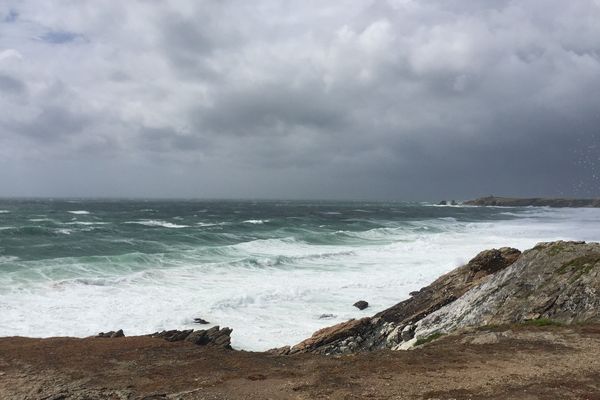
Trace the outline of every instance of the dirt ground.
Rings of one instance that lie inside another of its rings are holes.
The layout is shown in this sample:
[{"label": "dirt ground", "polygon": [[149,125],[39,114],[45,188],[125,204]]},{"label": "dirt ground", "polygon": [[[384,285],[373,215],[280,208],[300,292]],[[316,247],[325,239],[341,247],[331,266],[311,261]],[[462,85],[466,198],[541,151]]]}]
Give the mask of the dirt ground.
[{"label": "dirt ground", "polygon": [[169,342],[151,337],[99,338],[52,338],[48,339],[0,338],[0,399],[40,399],[51,400],[74,399],[446,399],[600,399],[600,324],[569,327],[508,327],[468,332],[443,337],[419,349],[408,351],[384,351],[337,357],[311,355],[281,356],[197,346],[186,342]]}]

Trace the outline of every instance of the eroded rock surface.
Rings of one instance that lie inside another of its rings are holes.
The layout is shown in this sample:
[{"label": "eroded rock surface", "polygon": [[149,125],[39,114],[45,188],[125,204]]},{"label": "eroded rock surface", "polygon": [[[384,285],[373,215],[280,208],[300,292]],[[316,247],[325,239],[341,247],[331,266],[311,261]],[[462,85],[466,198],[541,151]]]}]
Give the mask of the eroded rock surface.
[{"label": "eroded rock surface", "polygon": [[221,329],[218,325],[206,330],[173,330],[157,332],[149,336],[160,338],[172,342],[184,340],[199,345],[208,345],[231,349],[231,337],[232,329],[226,327]]},{"label": "eroded rock surface", "polygon": [[462,328],[525,322],[531,320],[548,321],[567,324],[583,322],[600,322],[600,243],[571,242],[560,242],[541,243],[526,252],[513,264],[466,293],[456,301],[418,321],[415,331],[416,337],[425,337],[435,332],[450,332]]},{"label": "eroded rock surface", "polygon": [[347,321],[315,332],[311,337],[291,348],[290,353],[307,352],[325,354],[342,354],[386,348],[395,348],[400,344],[414,337],[414,324],[428,315],[453,302],[470,289],[487,279],[490,275],[507,267],[516,261],[521,253],[517,249],[505,247],[500,249],[487,250],[480,253],[467,264],[452,271],[439,278],[430,285],[416,292],[411,293],[412,297],[396,305],[377,314],[373,317]]}]

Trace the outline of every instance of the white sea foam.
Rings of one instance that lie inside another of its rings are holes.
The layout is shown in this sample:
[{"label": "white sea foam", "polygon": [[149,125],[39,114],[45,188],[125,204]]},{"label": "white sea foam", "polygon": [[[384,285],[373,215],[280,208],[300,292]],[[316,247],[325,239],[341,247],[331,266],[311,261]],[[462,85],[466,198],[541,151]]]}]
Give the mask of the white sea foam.
[{"label": "white sea foam", "polygon": [[[117,259],[99,260],[98,268],[78,263],[77,259],[52,260],[53,266],[44,261],[34,264],[38,275],[26,278],[10,274],[0,275],[0,335],[51,336],[61,335],[84,336],[122,327],[127,335],[144,334],[163,329],[198,328],[192,322],[193,317],[200,317],[219,325],[233,327],[233,347],[251,350],[261,350],[297,342],[309,336],[316,330],[348,319],[371,315],[406,298],[409,292],[426,285],[443,273],[467,261],[481,250],[493,247],[511,246],[526,250],[540,241],[563,239],[600,241],[600,209],[562,210],[532,209],[514,220],[462,223],[446,219],[417,221],[404,227],[379,228],[354,234],[363,239],[384,238],[388,240],[367,240],[362,243],[314,245],[292,237],[251,241],[228,246],[179,252],[170,259],[167,254],[131,254]],[[372,305],[362,312],[351,306],[357,299],[365,299]],[[53,279],[54,272],[50,268],[71,272],[70,278]],[[149,265],[148,269],[139,270],[136,261]],[[332,319],[319,319],[320,314],[334,314]],[[119,262],[113,269],[105,268]]]},{"label": "white sea foam", "polygon": [[108,224],[107,222],[95,221],[74,221],[66,223],[66,225],[78,225],[87,226],[100,225],[104,225]]},{"label": "white sea foam", "polygon": [[129,224],[136,224],[154,227],[175,228],[186,228],[190,226],[188,225],[176,224],[164,221],[158,220],[141,220],[139,221],[129,221],[124,223]]},{"label": "white sea foam", "polygon": [[258,219],[249,219],[251,220],[247,220],[243,221],[243,223],[254,224],[263,224],[269,222],[269,220],[268,219],[264,220]]},{"label": "white sea foam", "polygon": [[8,210],[0,210],[0,214],[10,213],[10,211]]},{"label": "white sea foam", "polygon": [[69,213],[77,215],[86,215],[90,214],[90,212],[85,210],[71,210],[73,211],[68,211]]}]

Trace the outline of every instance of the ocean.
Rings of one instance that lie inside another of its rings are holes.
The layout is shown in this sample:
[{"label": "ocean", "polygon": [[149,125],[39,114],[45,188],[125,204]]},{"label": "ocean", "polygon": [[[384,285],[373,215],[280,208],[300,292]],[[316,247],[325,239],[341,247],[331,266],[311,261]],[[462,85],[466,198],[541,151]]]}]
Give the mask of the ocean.
[{"label": "ocean", "polygon": [[[409,293],[426,285],[442,274],[466,262],[483,249],[506,246],[528,249],[538,242],[558,239],[600,241],[600,209],[572,209],[441,206],[424,203],[387,202],[135,200],[0,200],[0,336],[90,336],[102,331],[123,329],[126,335],[146,334],[165,329],[204,329],[207,325],[196,325],[193,318],[202,318],[214,324],[233,328],[232,346],[242,350],[263,350],[301,341],[318,329],[353,318],[371,315],[409,297]],[[361,299],[369,302],[371,306],[362,312],[351,305]]]}]

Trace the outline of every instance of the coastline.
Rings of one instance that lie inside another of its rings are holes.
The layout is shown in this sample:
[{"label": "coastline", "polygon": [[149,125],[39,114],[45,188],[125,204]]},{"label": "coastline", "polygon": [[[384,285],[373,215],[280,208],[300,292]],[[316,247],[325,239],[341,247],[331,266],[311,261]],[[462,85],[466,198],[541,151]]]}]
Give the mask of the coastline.
[{"label": "coastline", "polygon": [[461,204],[476,206],[491,206],[514,207],[524,207],[528,206],[541,207],[566,208],[596,208],[600,207],[600,199],[587,199],[565,198],[517,198],[490,196],[465,201]]},{"label": "coastline", "polygon": [[[286,398],[490,398],[521,397],[526,393],[536,399],[585,398],[598,393],[600,378],[600,321],[596,291],[600,282],[600,243],[560,242],[541,243],[525,252],[507,248],[483,251],[465,265],[439,278],[430,285],[412,294],[411,298],[369,318],[352,321],[322,330],[295,347],[267,352],[248,352],[228,349],[230,330],[196,331],[196,341],[188,339],[193,332],[175,331],[149,336],[123,337],[117,333],[103,337],[34,339],[18,337],[0,338],[0,397],[30,399],[121,398],[125,399]],[[501,302],[496,295],[506,289],[511,293],[510,302],[504,301],[500,314],[495,307]],[[461,311],[480,317],[466,326]],[[356,338],[358,333],[363,338],[355,349],[349,345],[348,337]],[[541,268],[543,281],[534,281]],[[542,312],[531,314],[538,307]]]}]

